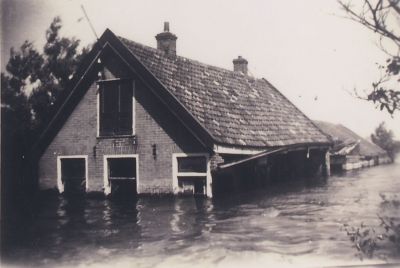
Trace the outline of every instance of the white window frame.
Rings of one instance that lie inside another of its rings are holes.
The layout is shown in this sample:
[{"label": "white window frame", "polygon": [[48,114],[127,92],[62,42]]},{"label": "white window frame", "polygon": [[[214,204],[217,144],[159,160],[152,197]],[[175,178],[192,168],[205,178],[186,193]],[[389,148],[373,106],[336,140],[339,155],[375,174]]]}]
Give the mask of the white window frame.
[{"label": "white window frame", "polygon": [[115,154],[111,155],[103,155],[103,176],[104,194],[108,196],[111,192],[111,186],[109,182],[108,173],[109,175],[109,170],[108,159],[119,158],[134,158],[136,162],[136,191],[138,195],[139,193],[139,155],[137,154],[120,154],[116,155]]},{"label": "white window frame", "polygon": [[61,164],[61,160],[64,159],[85,159],[85,187],[86,193],[89,189],[89,185],[88,168],[88,155],[61,155],[57,156],[57,186],[59,193],[63,193],[64,191],[64,185],[62,182]]},{"label": "white window frame", "polygon": [[[100,90],[100,85],[102,82],[113,81],[118,81],[125,80],[125,78],[114,78],[116,79],[112,79],[102,80],[96,81],[97,99],[97,138],[101,137],[103,136],[100,136]],[[136,100],[135,96],[136,90],[135,86],[135,81],[136,80],[132,79],[132,131],[131,136],[135,136],[136,134],[136,130],[135,126],[136,126],[135,116]]]},{"label": "white window frame", "polygon": [[[174,194],[178,194],[179,192],[178,177],[180,176],[191,177],[206,177],[206,190],[205,194],[206,196],[211,198],[212,196],[212,179],[210,165],[210,159],[209,154],[205,153],[175,153],[173,154],[172,155],[172,166],[173,190]],[[206,172],[178,172],[178,158],[183,157],[197,157],[200,156],[205,157],[206,161]]]}]

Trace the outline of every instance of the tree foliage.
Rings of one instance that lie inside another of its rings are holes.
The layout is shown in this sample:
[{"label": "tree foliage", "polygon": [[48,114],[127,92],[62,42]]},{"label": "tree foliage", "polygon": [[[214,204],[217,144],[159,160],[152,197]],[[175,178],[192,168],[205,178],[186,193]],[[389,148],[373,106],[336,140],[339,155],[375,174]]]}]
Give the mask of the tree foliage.
[{"label": "tree foliage", "polygon": [[76,70],[81,59],[88,52],[88,48],[79,49],[80,39],[61,37],[60,32],[62,25],[61,19],[56,16],[45,33],[46,41],[43,50],[39,51],[34,47],[33,43],[27,40],[17,49],[11,47],[9,60],[6,65],[6,72],[1,74],[2,155],[2,175],[6,177],[18,177],[22,174],[15,174],[17,169],[21,169],[24,157],[29,151],[32,144],[55,113],[59,104],[66,95],[70,87],[70,78]]},{"label": "tree foliage", "polygon": [[68,89],[71,75],[76,71],[78,64],[83,56],[87,53],[88,49],[79,50],[80,39],[61,37],[60,32],[62,25],[61,19],[57,16],[52,22],[49,28],[46,32],[46,42],[41,53],[34,47],[32,42],[25,41],[18,50],[12,48],[10,52],[10,58],[6,66],[7,73],[1,73],[2,85],[2,110],[6,113],[4,118],[10,118],[12,113],[19,124],[25,131],[30,131],[35,137],[51,118],[56,110],[59,99]]},{"label": "tree foliage", "polygon": [[394,160],[395,156],[395,154],[399,151],[400,147],[400,146],[399,142],[394,140],[394,135],[392,131],[387,129],[384,122],[382,122],[375,130],[375,131],[371,136],[371,140],[376,144],[386,151],[391,159]]},{"label": "tree foliage", "polygon": [[367,94],[360,97],[376,104],[381,110],[385,110],[392,115],[396,112],[400,111],[400,29],[399,25],[400,21],[400,0],[365,0],[361,1],[341,0],[337,0],[346,13],[348,18],[359,23],[379,35],[379,44],[381,48],[388,56],[387,61],[379,66],[381,72],[381,76],[379,80],[373,83],[370,89],[366,90]]},{"label": "tree foliage", "polygon": [[357,255],[362,259],[366,257],[370,258],[375,257],[385,258],[393,256],[397,256],[400,252],[400,219],[398,215],[400,215],[400,203],[398,194],[390,195],[386,195],[382,193],[380,195],[382,199],[380,206],[380,210],[378,217],[380,224],[378,225],[367,225],[362,223],[358,226],[349,226],[348,224],[344,224],[342,228],[347,234],[357,251]]}]

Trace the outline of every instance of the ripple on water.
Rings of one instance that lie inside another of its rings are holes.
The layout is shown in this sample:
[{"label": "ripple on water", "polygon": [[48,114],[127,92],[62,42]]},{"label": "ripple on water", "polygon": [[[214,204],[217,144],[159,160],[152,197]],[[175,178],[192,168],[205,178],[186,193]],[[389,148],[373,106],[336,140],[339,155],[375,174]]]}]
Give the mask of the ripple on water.
[{"label": "ripple on water", "polygon": [[9,246],[12,251],[11,261],[24,260],[31,265],[66,266],[92,264],[108,266],[127,263],[131,267],[168,267],[186,264],[195,266],[199,263],[212,266],[235,267],[261,263],[275,265],[284,263],[298,267],[305,266],[309,260],[321,264],[350,264],[359,263],[356,252],[346,234],[341,227],[346,223],[357,227],[361,222],[380,225],[376,213],[385,213],[393,216],[396,212],[382,203],[381,193],[388,195],[400,192],[400,181],[397,177],[400,172],[400,164],[367,169],[340,177],[331,177],[326,182],[315,185],[305,184],[301,186],[287,184],[269,189],[217,198],[213,200],[189,198],[140,198],[126,202],[115,202],[111,200],[93,199],[70,200],[62,197],[50,197],[39,204],[35,218],[15,229],[12,234],[19,243]]}]

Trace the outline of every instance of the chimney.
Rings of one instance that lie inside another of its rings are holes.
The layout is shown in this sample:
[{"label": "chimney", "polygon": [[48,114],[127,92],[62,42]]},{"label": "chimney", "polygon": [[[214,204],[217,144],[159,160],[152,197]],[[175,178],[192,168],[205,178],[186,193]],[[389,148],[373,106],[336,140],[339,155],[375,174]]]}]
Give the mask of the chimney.
[{"label": "chimney", "polygon": [[233,60],[234,67],[234,71],[236,72],[240,72],[244,74],[245,75],[247,75],[248,67],[248,61],[240,56],[238,56],[238,58]]},{"label": "chimney", "polygon": [[169,22],[164,22],[164,30],[163,32],[156,35],[157,45],[157,49],[164,51],[166,55],[171,56],[176,56],[176,44],[177,36],[170,32],[169,31]]}]

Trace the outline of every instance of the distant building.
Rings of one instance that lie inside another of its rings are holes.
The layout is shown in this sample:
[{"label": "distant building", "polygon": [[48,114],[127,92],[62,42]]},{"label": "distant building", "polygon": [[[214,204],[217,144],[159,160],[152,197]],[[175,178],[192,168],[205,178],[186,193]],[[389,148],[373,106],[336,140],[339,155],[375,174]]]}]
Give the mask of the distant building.
[{"label": "distant building", "polygon": [[265,166],[267,176],[282,176],[286,174],[313,174],[326,168],[326,155],[331,141],[307,117],[265,79],[257,79],[247,74],[248,61],[240,56],[233,61],[234,70],[223,69],[178,56],[176,46],[177,37],[169,31],[169,26],[166,22],[164,31],[156,36],[158,49],[149,47],[115,35],[108,28],[99,39],[74,76],[69,95],[38,141],[35,150],[38,161],[38,176],[40,189],[57,188],[59,192],[102,191],[107,195],[119,191],[131,191],[138,194],[185,193],[211,196],[216,187],[225,188],[234,182],[220,179],[226,171],[237,170],[242,173],[250,163],[249,171]]},{"label": "distant building", "polygon": [[372,166],[390,162],[388,155],[381,147],[361,137],[356,133],[340,124],[336,124],[320,121],[314,121],[326,134],[330,136],[333,142],[333,146],[330,152],[330,158],[331,170],[349,170]]}]

